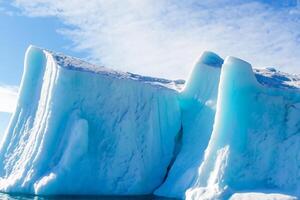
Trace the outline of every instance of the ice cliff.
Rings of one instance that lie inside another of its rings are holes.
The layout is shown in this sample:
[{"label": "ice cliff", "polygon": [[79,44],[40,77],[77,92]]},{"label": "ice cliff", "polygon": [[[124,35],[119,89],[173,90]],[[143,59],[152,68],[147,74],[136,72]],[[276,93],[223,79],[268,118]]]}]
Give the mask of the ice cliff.
[{"label": "ice cliff", "polygon": [[102,67],[98,68],[83,62],[33,47],[30,47],[26,53],[25,70],[21,86],[17,108],[13,116],[1,146],[0,158],[1,162],[0,171],[1,178],[0,187],[1,191],[41,194],[145,194],[150,193],[163,181],[170,162],[173,157],[173,147],[175,143],[175,138],[180,129],[180,110],[177,92],[172,88],[177,86],[175,82],[138,76],[133,74],[112,71]]},{"label": "ice cliff", "polygon": [[[43,195],[64,194],[127,195],[155,194],[160,196],[202,200],[233,199],[295,199],[300,193],[300,77],[279,72],[272,68],[254,71],[249,63],[233,57],[228,57],[224,60],[212,52],[205,52],[196,64],[187,81],[171,81],[115,71],[89,64],[80,60],[31,46],[27,51],[25,58],[25,67],[17,106],[1,144],[0,151],[0,191]],[[266,195],[258,193],[284,193],[280,195],[273,194]]]}]

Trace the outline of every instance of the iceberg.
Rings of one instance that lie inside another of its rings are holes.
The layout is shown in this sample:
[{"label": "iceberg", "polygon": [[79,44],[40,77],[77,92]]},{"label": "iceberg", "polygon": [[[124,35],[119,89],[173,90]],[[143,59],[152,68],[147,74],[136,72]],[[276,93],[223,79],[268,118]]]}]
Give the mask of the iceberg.
[{"label": "iceberg", "polygon": [[151,195],[196,200],[294,199],[300,196],[300,76],[277,71],[273,68],[255,69],[247,62],[234,57],[228,57],[224,60],[213,52],[204,52],[195,65],[187,81],[155,78],[117,71],[93,65],[75,58],[36,47],[30,45],[25,56],[24,73],[19,93],[18,104],[3,138],[0,148],[0,191],[8,193],[24,193],[40,195]]},{"label": "iceberg", "polygon": [[31,46],[27,51],[25,58],[25,67],[17,107],[1,145],[0,154],[0,190],[4,192],[25,193],[44,195],[52,194],[119,194],[134,195],[149,194],[163,181],[170,162],[173,157],[173,149],[175,145],[175,139],[181,127],[181,115],[176,88],[183,84],[172,81],[139,76],[134,74],[113,71],[103,67],[96,67],[76,59],[65,56]]}]

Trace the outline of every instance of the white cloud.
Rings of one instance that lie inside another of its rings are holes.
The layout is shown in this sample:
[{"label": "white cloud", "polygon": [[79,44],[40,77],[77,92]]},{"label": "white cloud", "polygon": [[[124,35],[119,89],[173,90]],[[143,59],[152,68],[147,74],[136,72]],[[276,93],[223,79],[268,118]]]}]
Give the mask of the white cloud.
[{"label": "white cloud", "polygon": [[0,85],[0,112],[3,112],[10,113],[14,112],[17,100],[18,90],[18,88],[13,86],[6,86]]},{"label": "white cloud", "polygon": [[205,50],[213,50],[222,56],[233,55],[244,59],[252,63],[255,67],[278,66],[282,70],[300,74],[300,22],[299,7],[286,7],[291,0],[287,0],[282,4],[265,4],[261,2],[232,0],[217,0],[213,1],[205,0],[199,2],[195,0],[178,1],[162,0],[88,0],[75,0],[71,1],[65,0],[56,1],[48,0],[15,0],[14,5],[22,10],[23,14],[34,17],[41,16],[55,16],[71,27],[59,31],[74,40],[74,48],[78,50],[88,50],[91,61],[118,69],[148,75],[171,78],[185,78],[189,72],[194,61]]}]

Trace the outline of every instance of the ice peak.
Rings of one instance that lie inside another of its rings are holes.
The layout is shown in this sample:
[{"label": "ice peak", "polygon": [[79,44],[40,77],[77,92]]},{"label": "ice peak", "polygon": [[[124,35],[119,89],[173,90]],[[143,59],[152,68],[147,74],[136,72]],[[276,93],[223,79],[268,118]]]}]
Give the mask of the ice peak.
[{"label": "ice peak", "polygon": [[[205,51],[202,55],[199,60],[194,67],[189,77],[184,89],[182,93],[184,97],[189,98],[197,98],[201,95],[202,100],[209,98],[211,92],[216,90],[219,82],[220,73],[222,64],[223,64],[223,59],[213,52]],[[210,92],[206,91],[210,90]]]},{"label": "ice peak", "polygon": [[224,63],[227,65],[231,65],[245,67],[250,68],[252,70],[251,64],[246,61],[242,60],[242,59],[231,56],[227,56],[229,57],[226,57]]},{"label": "ice peak", "polygon": [[36,46],[32,44],[30,44],[27,49],[27,50],[34,49],[41,49],[41,48]]},{"label": "ice peak", "polygon": [[229,56],[225,59],[221,75],[221,79],[226,79],[226,83],[228,81],[233,83],[235,84],[239,84],[244,85],[244,84],[248,85],[248,84],[252,85],[252,84],[256,85],[257,83],[251,64],[241,59],[235,57]]},{"label": "ice peak", "polygon": [[31,44],[31,46],[30,44],[26,50],[25,57],[26,59],[26,55],[30,54],[32,52],[42,52],[44,49],[37,46]]},{"label": "ice peak", "polygon": [[222,58],[215,53],[210,51],[204,51],[199,60],[198,63],[200,63],[215,67],[221,67],[223,63],[224,62]]}]

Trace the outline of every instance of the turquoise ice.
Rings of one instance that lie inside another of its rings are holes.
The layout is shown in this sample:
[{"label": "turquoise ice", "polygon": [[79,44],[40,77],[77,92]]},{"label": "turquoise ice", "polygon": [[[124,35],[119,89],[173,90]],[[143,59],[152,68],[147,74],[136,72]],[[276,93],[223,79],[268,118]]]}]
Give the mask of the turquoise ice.
[{"label": "turquoise ice", "polygon": [[[195,183],[186,193],[188,199],[228,199],[235,191],[260,190],[275,190],[287,193],[292,193],[299,196],[300,188],[299,176],[300,168],[299,164],[300,136],[299,134],[300,122],[299,118],[300,114],[300,96],[299,89],[292,85],[287,85],[283,83],[275,85],[268,82],[266,77],[264,78],[259,74],[257,79],[253,72],[250,64],[234,57],[228,57],[225,61],[221,74],[219,88],[217,108],[213,132],[208,147],[207,147],[204,160],[199,167],[199,171]],[[296,80],[282,76],[274,74],[274,80],[292,82]],[[261,80],[260,84],[257,80]]]},{"label": "turquoise ice", "polygon": [[211,52],[205,52],[196,64],[190,75],[185,87],[180,94],[180,102],[182,113],[182,132],[183,130],[181,145],[181,149],[168,175],[167,179],[163,185],[155,191],[155,194],[160,195],[180,198],[184,197],[185,192],[192,184],[196,176],[199,166],[203,160],[204,152],[208,144],[213,127],[216,107],[219,81],[220,74],[223,61],[219,56]]},{"label": "turquoise ice", "polygon": [[168,197],[209,200],[268,199],[295,199],[300,193],[300,77],[280,72],[272,68],[256,70],[247,62],[234,57],[228,57],[224,60],[214,52],[205,52],[196,63],[186,83],[182,80],[174,81],[115,71],[104,67],[95,66],[72,57],[31,46],[25,56],[24,72],[16,110],[12,117],[0,147],[0,191],[11,193],[25,193],[41,195],[69,194],[96,195],[143,195],[152,194]]},{"label": "turquoise ice", "polygon": [[138,76],[133,74],[117,72],[103,68],[98,68],[78,60],[49,52],[35,47],[30,47],[26,53],[25,70],[20,91],[17,108],[13,116],[8,130],[1,146],[0,161],[1,174],[0,190],[6,192],[44,194],[147,194],[152,192],[164,179],[169,164],[173,156],[173,148],[175,144],[175,138],[180,128],[180,110],[175,82]]}]

